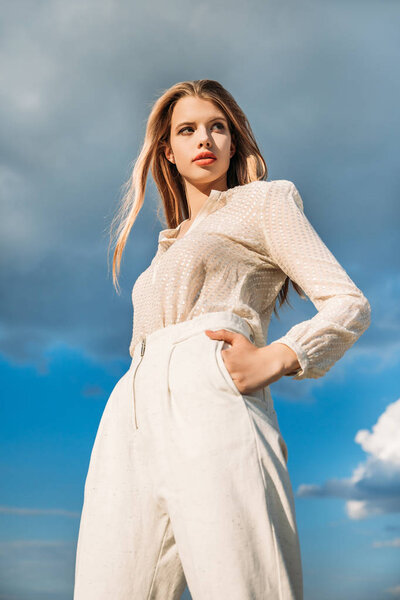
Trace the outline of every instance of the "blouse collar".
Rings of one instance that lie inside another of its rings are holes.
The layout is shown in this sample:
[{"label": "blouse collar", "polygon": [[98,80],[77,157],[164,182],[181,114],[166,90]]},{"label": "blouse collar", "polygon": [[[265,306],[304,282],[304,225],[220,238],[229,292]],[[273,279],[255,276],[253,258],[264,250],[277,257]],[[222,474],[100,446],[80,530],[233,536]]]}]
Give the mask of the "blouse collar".
[{"label": "blouse collar", "polygon": [[[181,239],[187,235],[211,212],[217,208],[217,201],[227,192],[218,190],[212,189],[208,197],[197,214],[190,227]],[[158,240],[159,246],[167,248],[175,241],[179,232],[181,224],[179,224],[176,228],[164,229],[159,232]]]}]

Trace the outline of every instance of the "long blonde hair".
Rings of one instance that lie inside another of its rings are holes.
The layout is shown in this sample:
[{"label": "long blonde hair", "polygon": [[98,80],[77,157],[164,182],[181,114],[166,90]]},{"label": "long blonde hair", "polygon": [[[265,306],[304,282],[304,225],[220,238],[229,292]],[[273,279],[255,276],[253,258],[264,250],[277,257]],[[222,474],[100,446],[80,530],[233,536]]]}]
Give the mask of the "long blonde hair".
[{"label": "long blonde hair", "polygon": [[[155,102],[148,118],[143,146],[136,160],[130,177],[122,186],[122,196],[119,208],[111,224],[109,249],[115,239],[112,268],[114,286],[118,293],[118,277],[122,256],[130,231],[143,204],[149,168],[162,200],[167,227],[174,228],[190,215],[182,179],[176,166],[167,159],[164,152],[170,141],[170,128],[173,109],[180,98],[190,96],[211,100],[226,116],[235,150],[227,172],[227,184],[229,188],[259,180],[267,180],[267,166],[262,156],[246,116],[233,97],[220,83],[214,80],[204,79],[177,83],[165,91]],[[289,277],[287,277],[279,294],[279,307],[287,300]],[[295,289],[301,295],[301,288],[292,282]]]}]

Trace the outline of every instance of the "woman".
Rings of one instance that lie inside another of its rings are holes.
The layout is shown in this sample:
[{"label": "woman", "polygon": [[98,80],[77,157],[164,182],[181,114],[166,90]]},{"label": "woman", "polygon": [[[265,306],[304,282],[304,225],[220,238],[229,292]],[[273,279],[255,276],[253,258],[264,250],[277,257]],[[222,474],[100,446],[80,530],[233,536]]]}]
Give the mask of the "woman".
[{"label": "woman", "polygon": [[[179,600],[187,582],[193,600],[301,600],[303,596],[302,568],[293,494],[287,466],[288,450],[280,431],[269,385],[285,375],[300,379],[322,377],[370,325],[370,304],[324,244],[304,214],[302,198],[291,180],[266,181],[267,169],[246,118],[232,96],[215,80],[181,82],[168,89],[155,103],[148,120],[144,145],[128,182],[119,214],[113,265],[114,285],[129,232],[143,203],[147,175],[150,167],[164,206],[168,227],[159,233],[157,252],[148,268],[136,280],[132,294],[134,313],[130,368],[116,384],[105,407],[94,444],[86,480],[76,560],[74,600]],[[265,346],[270,319],[277,297],[281,305],[287,298],[289,279],[298,293],[305,292],[319,312],[312,318],[295,325],[282,337]]]}]

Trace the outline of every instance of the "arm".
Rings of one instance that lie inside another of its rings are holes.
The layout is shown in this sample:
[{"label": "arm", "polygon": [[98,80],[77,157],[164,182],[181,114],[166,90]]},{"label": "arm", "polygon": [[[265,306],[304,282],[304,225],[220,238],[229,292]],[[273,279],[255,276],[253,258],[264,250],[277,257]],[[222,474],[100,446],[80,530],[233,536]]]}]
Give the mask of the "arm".
[{"label": "arm", "polygon": [[300,368],[293,373],[292,367],[296,365],[293,353],[286,352],[287,363],[284,368],[286,374],[297,380],[301,379],[322,377],[357,340],[370,324],[371,316],[371,308],[367,299],[354,283],[321,239],[303,212],[303,202],[295,185],[288,180],[286,190],[281,194],[267,192],[262,213],[263,236],[267,255],[280,269],[299,285],[315,306],[318,312],[314,317],[299,323],[294,326],[283,336],[276,340],[271,344],[284,344],[296,354]]}]

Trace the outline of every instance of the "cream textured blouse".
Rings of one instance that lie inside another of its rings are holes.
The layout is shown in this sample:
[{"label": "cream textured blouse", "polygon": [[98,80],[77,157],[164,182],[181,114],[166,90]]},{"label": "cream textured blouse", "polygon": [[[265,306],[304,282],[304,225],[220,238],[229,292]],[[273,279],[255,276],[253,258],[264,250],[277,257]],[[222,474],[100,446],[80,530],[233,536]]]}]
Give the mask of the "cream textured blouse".
[{"label": "cream textured blouse", "polygon": [[222,191],[213,189],[186,233],[177,239],[180,228],[162,230],[159,234],[157,251],[148,268],[139,275],[133,287],[132,296],[134,316],[132,337],[129,349],[131,358],[135,346],[143,337],[157,329],[210,312],[229,310],[245,318],[252,329],[255,346],[261,347],[267,344],[268,327],[278,294],[287,276],[299,285],[318,310],[316,315],[293,326],[285,335],[274,341],[286,344],[296,353],[300,366],[298,370],[289,374],[296,380],[322,377],[357,340],[370,324],[371,307],[368,301],[323,242],[303,212],[303,202],[294,183],[287,180],[256,181]]}]

